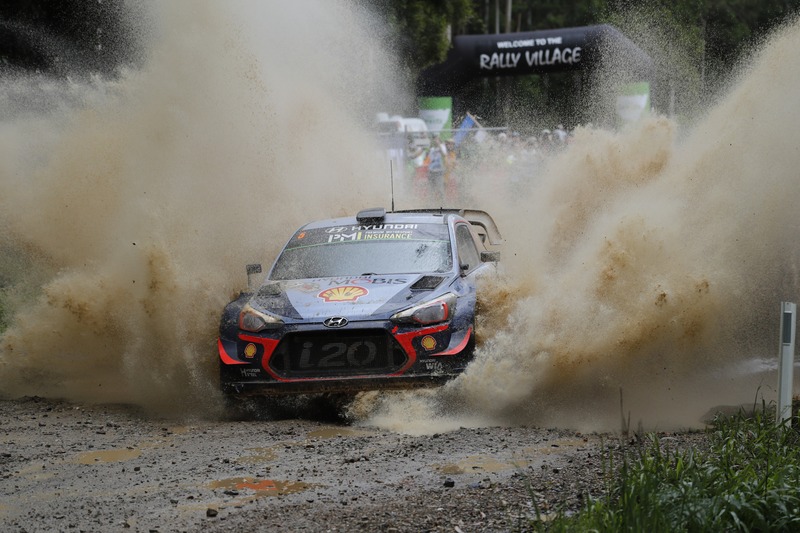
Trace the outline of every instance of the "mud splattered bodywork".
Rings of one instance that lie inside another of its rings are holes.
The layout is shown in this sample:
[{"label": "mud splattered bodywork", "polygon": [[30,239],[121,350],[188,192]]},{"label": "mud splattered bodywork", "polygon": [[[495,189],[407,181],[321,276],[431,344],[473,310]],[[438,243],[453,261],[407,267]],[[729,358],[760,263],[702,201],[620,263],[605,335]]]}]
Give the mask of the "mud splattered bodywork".
[{"label": "mud splattered bodywork", "polygon": [[[476,278],[494,269],[500,237],[490,216],[483,212],[459,210],[413,211],[386,213],[382,208],[359,212],[358,216],[313,222],[295,231],[260,286],[229,303],[222,315],[218,344],[221,388],[225,394],[283,394],[421,387],[438,385],[462,372],[473,357],[475,330]],[[256,274],[260,268],[251,266],[249,273]]]}]

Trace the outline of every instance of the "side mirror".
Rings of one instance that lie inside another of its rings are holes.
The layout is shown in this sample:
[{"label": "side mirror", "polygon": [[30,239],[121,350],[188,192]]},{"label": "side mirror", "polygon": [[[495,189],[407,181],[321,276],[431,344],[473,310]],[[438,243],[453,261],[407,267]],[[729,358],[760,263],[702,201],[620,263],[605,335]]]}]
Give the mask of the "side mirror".
[{"label": "side mirror", "polygon": [[253,291],[253,275],[262,273],[262,268],[261,264],[247,264],[246,267],[247,276],[248,284],[248,288]]},{"label": "side mirror", "polygon": [[498,262],[500,259],[500,252],[493,251],[482,251],[480,255],[481,262]]}]

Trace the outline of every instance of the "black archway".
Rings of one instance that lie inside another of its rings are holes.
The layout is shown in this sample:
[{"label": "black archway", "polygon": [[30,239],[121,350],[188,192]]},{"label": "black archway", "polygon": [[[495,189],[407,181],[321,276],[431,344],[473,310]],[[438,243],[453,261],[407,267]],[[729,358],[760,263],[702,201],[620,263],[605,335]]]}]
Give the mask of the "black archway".
[{"label": "black archway", "polygon": [[604,24],[592,26],[502,34],[463,35],[454,37],[453,46],[444,62],[433,66],[423,71],[418,80],[418,93],[421,97],[457,93],[459,88],[468,80],[481,77],[507,76],[594,69],[613,58],[616,67],[627,69],[631,76],[643,80],[648,80],[652,77],[653,63],[650,57],[634,43],[612,26]]}]

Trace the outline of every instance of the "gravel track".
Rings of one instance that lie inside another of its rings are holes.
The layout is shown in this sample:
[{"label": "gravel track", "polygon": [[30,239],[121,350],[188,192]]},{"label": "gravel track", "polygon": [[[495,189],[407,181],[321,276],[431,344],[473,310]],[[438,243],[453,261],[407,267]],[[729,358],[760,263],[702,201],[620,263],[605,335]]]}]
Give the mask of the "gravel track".
[{"label": "gravel track", "polygon": [[[155,419],[129,407],[80,405],[38,398],[0,401],[0,528],[4,531],[287,531],[520,531],[529,529],[538,512],[544,516],[559,509],[578,510],[587,494],[600,497],[610,471],[609,455],[634,445],[612,435],[584,435],[564,430],[523,427],[464,428],[443,434],[412,436],[364,427],[352,427],[323,420],[303,419],[230,421],[220,420],[169,421]],[[704,438],[700,432],[661,437],[688,446]]]}]

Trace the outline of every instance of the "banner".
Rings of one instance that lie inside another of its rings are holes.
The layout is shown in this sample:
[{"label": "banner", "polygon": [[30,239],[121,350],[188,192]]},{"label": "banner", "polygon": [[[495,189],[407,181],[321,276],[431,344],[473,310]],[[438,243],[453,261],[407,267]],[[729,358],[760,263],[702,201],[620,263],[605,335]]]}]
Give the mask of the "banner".
[{"label": "banner", "polygon": [[617,98],[616,105],[616,121],[618,126],[622,126],[626,124],[635,122],[648,115],[650,111],[650,86],[648,82],[630,83],[623,87],[620,94]]},{"label": "banner", "polygon": [[655,69],[653,61],[645,52],[613,26],[602,24],[589,26],[499,34],[458,35],[452,38],[452,46],[444,62],[430,66],[421,73],[417,81],[418,94],[422,96],[433,96],[445,94],[458,95],[466,82],[477,77],[511,76],[582,70],[601,67],[604,62],[610,61],[632,75],[631,79],[652,79]]},{"label": "banner", "polygon": [[443,140],[451,136],[452,122],[452,97],[423,97],[418,99],[419,110],[419,117],[423,119],[427,125],[429,132],[433,133],[439,133]]}]

